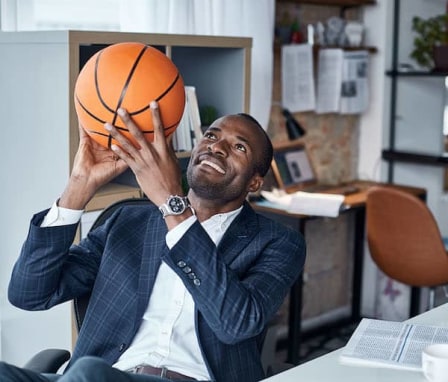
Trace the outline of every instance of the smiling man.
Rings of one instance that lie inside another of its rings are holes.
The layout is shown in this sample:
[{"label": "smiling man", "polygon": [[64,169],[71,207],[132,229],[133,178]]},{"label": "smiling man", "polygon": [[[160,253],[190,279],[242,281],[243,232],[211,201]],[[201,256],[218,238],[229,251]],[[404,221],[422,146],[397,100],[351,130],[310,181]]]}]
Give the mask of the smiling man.
[{"label": "smiling man", "polygon": [[[119,110],[119,114],[140,147],[135,147],[111,124],[104,127],[120,144],[111,148],[115,153],[100,148],[80,127],[80,145],[68,183],[58,202],[50,209],[36,214],[31,221],[29,233],[13,272],[9,287],[9,300],[17,306],[29,310],[42,310],[91,292],[90,304],[70,364],[62,376],[38,374],[0,362],[0,380],[5,381],[130,381],[193,380],[226,382],[237,381],[253,382],[264,378],[260,357],[260,347],[266,326],[281,305],[292,284],[301,272],[305,258],[305,242],[300,234],[255,213],[246,200],[248,193],[259,190],[272,158],[272,143],[257,121],[247,114],[224,116],[213,123],[193,151],[187,172],[189,195],[183,194],[177,159],[163,133],[157,103],[151,103],[156,138],[148,144],[125,110]],[[146,206],[124,207],[77,245],[71,245],[83,209],[98,189],[127,168],[131,167],[142,190],[152,203]]]}]

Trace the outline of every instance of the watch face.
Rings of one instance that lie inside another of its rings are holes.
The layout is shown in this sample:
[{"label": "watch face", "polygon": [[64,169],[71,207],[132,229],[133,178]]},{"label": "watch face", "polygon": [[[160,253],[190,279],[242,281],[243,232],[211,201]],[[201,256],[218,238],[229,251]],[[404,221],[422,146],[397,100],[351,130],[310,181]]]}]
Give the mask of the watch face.
[{"label": "watch face", "polygon": [[186,206],[184,200],[180,197],[174,196],[169,199],[168,204],[173,213],[181,213],[185,210]]}]

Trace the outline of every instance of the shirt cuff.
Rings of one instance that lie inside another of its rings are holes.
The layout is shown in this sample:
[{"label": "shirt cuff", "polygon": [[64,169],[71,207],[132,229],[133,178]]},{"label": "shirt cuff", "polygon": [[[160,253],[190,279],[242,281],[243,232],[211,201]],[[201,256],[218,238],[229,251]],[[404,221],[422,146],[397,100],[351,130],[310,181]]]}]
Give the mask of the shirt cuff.
[{"label": "shirt cuff", "polygon": [[50,209],[44,218],[42,224],[41,222],[41,227],[61,226],[75,224],[79,222],[84,211],[85,210],[74,210],[61,207],[57,206],[57,202],[55,201]]},{"label": "shirt cuff", "polygon": [[169,249],[172,249],[174,246],[181,238],[190,227],[197,221],[197,216],[193,215],[188,218],[169,231],[166,236],[166,243]]}]

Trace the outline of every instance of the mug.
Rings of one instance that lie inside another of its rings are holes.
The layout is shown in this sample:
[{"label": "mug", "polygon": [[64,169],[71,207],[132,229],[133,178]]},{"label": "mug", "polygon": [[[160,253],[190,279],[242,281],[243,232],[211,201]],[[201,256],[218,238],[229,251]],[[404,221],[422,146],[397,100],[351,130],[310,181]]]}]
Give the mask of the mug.
[{"label": "mug", "polygon": [[422,355],[422,365],[423,373],[425,377],[428,381],[435,382],[448,382],[448,344],[432,344],[423,350]]}]

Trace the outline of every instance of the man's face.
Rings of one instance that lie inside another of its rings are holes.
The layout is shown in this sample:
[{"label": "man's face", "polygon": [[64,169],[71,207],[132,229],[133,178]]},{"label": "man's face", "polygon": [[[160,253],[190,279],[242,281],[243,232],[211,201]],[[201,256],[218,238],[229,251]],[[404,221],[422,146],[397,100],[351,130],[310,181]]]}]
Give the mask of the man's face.
[{"label": "man's face", "polygon": [[187,173],[187,177],[189,185],[196,195],[204,199],[225,201],[244,200],[248,192],[254,192],[261,186],[262,177],[254,172],[255,163],[259,163],[261,156],[262,135],[251,122],[240,116],[227,116],[217,120],[208,128],[203,137],[193,151]]}]

